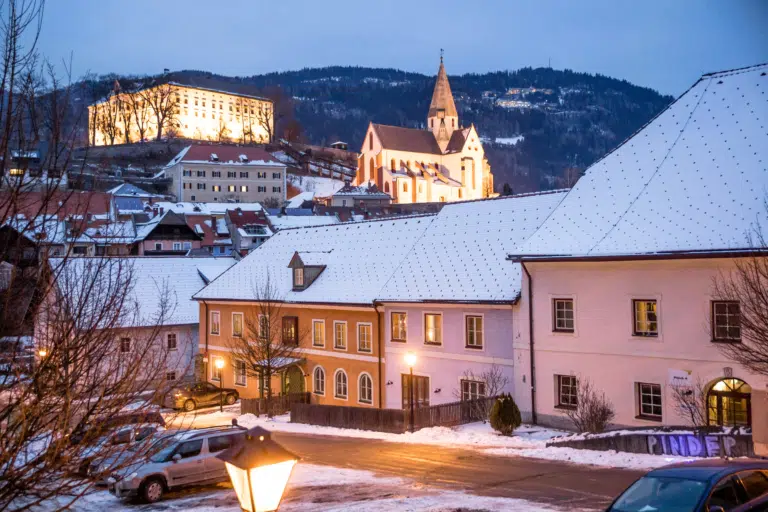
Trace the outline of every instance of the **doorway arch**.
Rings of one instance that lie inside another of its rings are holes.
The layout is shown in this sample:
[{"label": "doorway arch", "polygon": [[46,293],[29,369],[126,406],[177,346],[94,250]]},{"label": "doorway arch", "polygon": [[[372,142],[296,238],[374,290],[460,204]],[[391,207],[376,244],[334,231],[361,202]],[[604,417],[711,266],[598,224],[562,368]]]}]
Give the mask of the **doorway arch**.
[{"label": "doorway arch", "polygon": [[710,388],[707,394],[707,419],[709,425],[732,426],[751,426],[751,387],[741,379],[735,378],[725,378],[715,382]]}]

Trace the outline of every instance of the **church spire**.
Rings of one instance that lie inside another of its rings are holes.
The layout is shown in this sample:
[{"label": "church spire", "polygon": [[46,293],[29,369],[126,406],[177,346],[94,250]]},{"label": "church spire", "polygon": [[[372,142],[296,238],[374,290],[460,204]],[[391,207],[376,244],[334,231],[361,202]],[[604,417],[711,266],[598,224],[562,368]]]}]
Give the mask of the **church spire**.
[{"label": "church spire", "polygon": [[458,128],[458,115],[443,62],[442,50],[441,49],[440,64],[430,106],[428,113],[428,127],[434,134],[441,148],[444,152],[453,131]]}]

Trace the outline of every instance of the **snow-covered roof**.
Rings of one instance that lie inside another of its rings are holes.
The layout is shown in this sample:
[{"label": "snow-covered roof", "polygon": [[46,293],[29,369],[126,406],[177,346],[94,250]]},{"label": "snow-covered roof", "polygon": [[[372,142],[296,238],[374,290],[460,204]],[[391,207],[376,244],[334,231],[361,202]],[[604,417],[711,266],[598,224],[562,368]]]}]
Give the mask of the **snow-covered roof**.
[{"label": "snow-covered roof", "polygon": [[[196,295],[198,299],[255,300],[267,279],[276,289],[276,298],[287,302],[310,303],[372,304],[387,279],[424,231],[432,222],[435,216],[423,216],[388,220],[341,224],[333,226],[300,229],[287,229],[279,232]],[[301,291],[293,291],[291,270],[287,267],[296,251],[301,253],[312,251],[329,251],[325,262],[326,268],[309,287]],[[376,262],[375,271],[371,267],[372,260]]]},{"label": "snow-covered roof", "polygon": [[325,266],[327,265],[333,251],[329,250],[327,251],[307,251],[297,252],[299,257],[305,266]]},{"label": "snow-covered roof", "polygon": [[116,196],[143,197],[147,198],[154,197],[162,197],[162,195],[154,194],[148,192],[136,186],[129,183],[124,183],[107,191],[107,193]]},{"label": "snow-covered roof", "polygon": [[496,199],[455,203],[444,206],[434,220],[386,283],[376,299],[383,301],[402,301],[513,302],[521,291],[521,266],[506,259],[509,253],[535,231],[565,196],[566,190],[541,193],[504,197]]},{"label": "snow-covered roof", "polygon": [[[130,314],[126,318],[123,327],[155,326],[165,295],[169,308],[162,325],[195,324],[199,322],[199,306],[192,296],[236,262],[233,258],[145,257],[121,257],[116,258],[87,258],[51,259],[52,266],[58,273],[60,265],[64,264],[58,280],[66,289],[61,292],[76,303],[80,300],[77,295],[90,283],[112,280],[110,287],[123,282],[131,287],[130,303],[137,306],[137,315]],[[92,295],[95,301],[102,297],[98,292]],[[126,276],[132,277],[126,282]]]},{"label": "snow-covered roof", "polygon": [[768,225],[768,215],[764,203],[768,189],[768,63],[747,68],[705,75],[664,111],[624,143],[591,167],[542,226],[514,254],[526,256],[547,255],[585,256],[642,254],[668,252],[735,250],[747,248],[747,236],[758,224]]},{"label": "snow-covered roof", "polygon": [[267,217],[270,224],[275,230],[280,230],[290,228],[321,226],[331,225],[340,223],[339,219],[335,216],[280,215],[268,215]]},{"label": "snow-covered roof", "polygon": [[263,209],[260,203],[230,203],[208,202],[179,202],[157,201],[152,203],[152,206],[162,207],[166,210],[172,210],[178,214],[207,215],[219,215],[223,216],[227,210],[234,210],[238,208],[244,211],[260,211]]},{"label": "snow-covered roof", "polygon": [[306,191],[308,192],[303,192],[287,200],[286,204],[286,208],[292,209],[293,208],[300,208],[305,201],[313,201],[315,193],[311,191]]}]

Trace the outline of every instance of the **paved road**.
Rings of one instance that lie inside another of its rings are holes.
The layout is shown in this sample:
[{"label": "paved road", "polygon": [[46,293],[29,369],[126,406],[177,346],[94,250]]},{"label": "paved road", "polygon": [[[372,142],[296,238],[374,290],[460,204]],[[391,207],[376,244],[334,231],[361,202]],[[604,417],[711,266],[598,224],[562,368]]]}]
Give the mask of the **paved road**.
[{"label": "paved road", "polygon": [[603,508],[620,492],[642,473],[625,470],[600,468],[527,458],[490,456],[471,450],[447,448],[425,445],[405,444],[366,439],[304,435],[273,432],[274,439],[300,456],[306,462],[373,471],[383,475],[409,478],[427,485],[467,491],[474,494],[501,497],[517,498],[556,505],[568,510],[580,508]]}]

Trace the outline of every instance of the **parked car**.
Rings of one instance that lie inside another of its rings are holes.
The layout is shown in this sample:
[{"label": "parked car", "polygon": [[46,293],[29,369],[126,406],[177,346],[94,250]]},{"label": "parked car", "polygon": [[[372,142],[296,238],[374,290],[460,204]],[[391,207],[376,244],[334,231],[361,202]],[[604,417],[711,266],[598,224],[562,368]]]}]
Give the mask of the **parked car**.
[{"label": "parked car", "polygon": [[131,464],[137,461],[143,460],[157,452],[163,445],[162,441],[166,438],[174,436],[181,432],[178,430],[158,430],[149,436],[140,441],[129,445],[125,450],[121,450],[110,454],[98,460],[94,460],[88,470],[88,474],[91,478],[96,480],[97,485],[101,485],[106,486],[108,478],[119,468],[126,464]]},{"label": "parked car", "polygon": [[[139,446],[165,432],[165,428],[157,424],[140,424],[119,428],[116,432],[106,435],[95,444],[84,451],[79,471],[80,475],[89,477],[98,481],[105,468],[111,467],[116,464],[106,464],[106,461],[114,461],[126,459],[135,453],[132,449]],[[101,479],[105,481],[106,475]]]},{"label": "parked car", "polygon": [[165,420],[158,410],[153,410],[143,411],[120,414],[109,417],[99,418],[94,418],[90,423],[85,425],[70,435],[70,441],[73,445],[78,444],[86,440],[94,441],[113,431],[119,427],[129,425],[150,424],[154,424],[165,427]]},{"label": "parked car", "polygon": [[235,444],[244,440],[246,429],[238,426],[230,426],[187,431],[162,438],[153,453],[144,459],[115,472],[107,481],[109,491],[118,498],[122,498],[138,496],[148,503],[153,503],[161,499],[165,492],[186,486],[218,483],[229,480],[224,462],[216,458],[217,454]]},{"label": "parked car", "polygon": [[610,512],[764,512],[768,511],[768,460],[729,460],[725,459],[709,460],[705,459],[696,461],[674,464],[653,470],[636,481],[617,498],[606,511]]},{"label": "parked car", "polygon": [[190,385],[177,387],[173,389],[166,397],[163,405],[170,408],[192,411],[199,407],[207,405],[218,405],[222,402],[227,405],[233,405],[239,398],[239,394],[237,390],[230,388],[220,388],[208,382],[199,382]]}]

